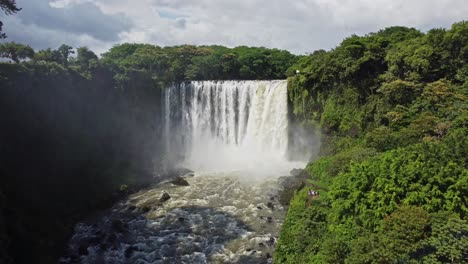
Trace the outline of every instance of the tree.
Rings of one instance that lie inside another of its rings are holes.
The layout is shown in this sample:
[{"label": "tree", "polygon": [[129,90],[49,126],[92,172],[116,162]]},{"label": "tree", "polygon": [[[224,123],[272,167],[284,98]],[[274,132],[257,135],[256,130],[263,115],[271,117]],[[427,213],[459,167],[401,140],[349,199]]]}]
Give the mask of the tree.
[{"label": "tree", "polygon": [[[4,11],[6,15],[14,14],[21,10],[21,8],[17,8],[15,0],[0,0],[0,8]],[[2,28],[3,24],[1,20],[0,23],[0,39],[6,38],[6,34],[4,33],[2,33]]]},{"label": "tree", "polygon": [[58,49],[58,51],[61,55],[62,59],[62,63],[64,66],[68,66],[68,59],[70,54],[74,54],[76,52],[74,52],[72,47],[65,44],[62,44]]},{"label": "tree", "polygon": [[76,61],[77,65],[81,68],[82,71],[88,71],[92,67],[91,66],[96,64],[98,59],[97,55],[87,47],[81,47],[77,48],[77,56]]},{"label": "tree", "polygon": [[25,45],[13,42],[10,42],[6,43],[0,44],[0,57],[7,58],[12,60],[17,63],[19,63],[21,59],[32,58],[34,55],[34,51],[29,45]]},{"label": "tree", "polygon": [[36,61],[41,61],[50,62],[61,63],[62,61],[62,56],[59,51],[48,48],[48,49],[39,51],[35,54],[34,59]]}]

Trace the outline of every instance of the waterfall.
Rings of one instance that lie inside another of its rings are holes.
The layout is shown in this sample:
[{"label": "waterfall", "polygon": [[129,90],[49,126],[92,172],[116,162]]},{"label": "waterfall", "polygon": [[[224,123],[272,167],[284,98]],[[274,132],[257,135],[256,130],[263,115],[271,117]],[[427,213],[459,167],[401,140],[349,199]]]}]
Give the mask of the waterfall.
[{"label": "waterfall", "polygon": [[181,161],[186,166],[192,169],[206,171],[238,171],[252,174],[285,174],[294,166],[303,166],[303,163],[299,164],[292,163],[287,160],[288,144],[288,123],[287,82],[283,80],[276,81],[195,81],[178,84],[165,89],[164,101],[165,139],[168,156],[174,160]]}]

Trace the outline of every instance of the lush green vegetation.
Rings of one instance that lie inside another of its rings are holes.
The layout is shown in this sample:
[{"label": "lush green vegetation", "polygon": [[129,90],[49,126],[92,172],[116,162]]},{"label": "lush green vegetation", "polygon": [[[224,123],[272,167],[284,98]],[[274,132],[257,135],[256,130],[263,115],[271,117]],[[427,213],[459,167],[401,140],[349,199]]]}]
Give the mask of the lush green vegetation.
[{"label": "lush green vegetation", "polygon": [[[394,27],[364,36],[352,36],[346,39],[336,48],[328,52],[318,51],[301,59],[288,70],[289,78],[288,88],[295,118],[306,123],[317,122],[325,135],[320,158],[306,167],[311,176],[310,183],[322,189],[320,199],[314,200],[310,207],[305,208],[307,188],[297,192],[292,200],[275,254],[275,263],[465,263],[468,259],[468,224],[466,217],[468,210],[468,22],[455,23],[450,30],[435,29],[425,33],[410,28]],[[301,74],[295,75],[295,70],[300,70]]]},{"label": "lush green vegetation", "polygon": [[161,91],[170,83],[193,79],[274,79],[285,78],[286,69],[297,61],[297,57],[286,51],[262,48],[239,47],[232,49],[219,46],[197,46],[160,47],[144,44],[124,44],[115,46],[100,58],[86,47],[73,48],[63,44],[57,49],[34,50],[29,46],[12,42],[0,43],[0,56],[9,60],[0,64],[0,111],[2,119],[0,159],[0,263],[53,263],[63,247],[74,223],[90,212],[110,205],[122,192],[152,182],[154,174],[160,174],[164,159],[162,151]]}]

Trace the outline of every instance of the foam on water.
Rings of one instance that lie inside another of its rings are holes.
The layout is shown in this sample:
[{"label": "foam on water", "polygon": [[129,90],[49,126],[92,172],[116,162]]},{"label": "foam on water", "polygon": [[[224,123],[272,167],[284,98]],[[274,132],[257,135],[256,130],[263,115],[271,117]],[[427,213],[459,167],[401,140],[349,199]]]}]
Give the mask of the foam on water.
[{"label": "foam on water", "polygon": [[[206,174],[187,178],[191,186],[175,186],[169,183],[162,183],[152,188],[133,195],[126,201],[116,206],[99,221],[91,224],[78,224],[75,229],[75,233],[70,243],[69,256],[61,260],[66,263],[239,263],[272,263],[271,257],[285,213],[284,209],[277,201],[277,181],[273,179],[251,182],[235,176]],[[122,232],[115,232],[114,219],[119,219],[125,227]],[[171,198],[161,205],[158,201],[164,192],[170,193]],[[141,214],[141,208],[151,208],[148,212]],[[80,251],[87,253],[79,256]]]},{"label": "foam on water", "polygon": [[288,173],[291,168],[304,166],[309,157],[304,154],[302,162],[292,162],[287,159],[288,150],[288,131],[289,127],[287,97],[287,83],[284,79],[275,81],[195,81],[174,85],[165,90],[164,103],[166,151],[170,160],[181,162],[184,166],[198,171],[215,172],[236,172],[240,175],[248,175],[252,177],[268,177],[284,175]]}]

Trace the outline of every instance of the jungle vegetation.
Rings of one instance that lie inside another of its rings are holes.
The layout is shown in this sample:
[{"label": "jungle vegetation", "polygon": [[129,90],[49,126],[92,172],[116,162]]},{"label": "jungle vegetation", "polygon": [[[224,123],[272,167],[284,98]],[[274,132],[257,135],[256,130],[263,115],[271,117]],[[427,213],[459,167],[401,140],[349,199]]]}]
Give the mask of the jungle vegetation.
[{"label": "jungle vegetation", "polygon": [[[363,36],[350,36],[334,49],[329,51],[320,50],[300,60],[288,70],[288,91],[295,118],[306,124],[311,123],[318,124],[324,135],[320,158],[310,163],[306,169],[309,175],[308,187],[296,192],[291,202],[275,253],[275,263],[466,263],[468,259],[468,224],[466,219],[468,210],[468,22],[458,22],[449,29],[434,29],[424,33],[412,28],[392,27]],[[305,206],[309,189],[319,190],[320,198],[311,200],[311,206]]]}]

